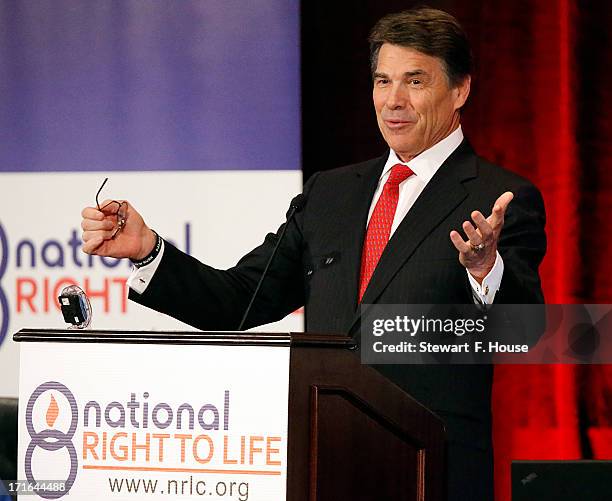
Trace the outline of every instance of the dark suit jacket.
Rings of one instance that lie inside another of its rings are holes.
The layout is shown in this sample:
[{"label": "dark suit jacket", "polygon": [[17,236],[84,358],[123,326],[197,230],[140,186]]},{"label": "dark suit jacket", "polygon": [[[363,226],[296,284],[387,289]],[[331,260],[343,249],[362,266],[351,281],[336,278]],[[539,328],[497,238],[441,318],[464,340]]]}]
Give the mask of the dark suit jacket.
[{"label": "dark suit jacket", "polygon": [[[393,304],[430,303],[473,303],[467,275],[449,238],[451,229],[459,229],[474,209],[489,215],[496,199],[505,191],[512,191],[515,196],[508,209],[498,248],[504,262],[504,275],[495,302],[518,303],[543,303],[538,268],[546,249],[543,201],[537,189],[524,179],[477,157],[465,140],[435,174],[389,241],[363,298],[363,303]],[[305,304],[306,331],[328,333],[356,333],[360,324],[357,299],[361,252],[369,207],[386,159],[386,154],[380,158],[314,175],[305,186],[306,204],[287,228],[287,232],[249,318],[248,327],[276,321]],[[427,366],[387,365],[377,369],[446,421],[449,444],[449,493],[457,499],[489,499],[492,491],[492,473],[490,401],[492,378],[492,366]],[[229,270],[215,270],[184,254],[167,243],[161,264],[143,295],[130,291],[131,299],[205,330],[235,330],[277,239],[278,233],[267,235],[265,241]]]}]

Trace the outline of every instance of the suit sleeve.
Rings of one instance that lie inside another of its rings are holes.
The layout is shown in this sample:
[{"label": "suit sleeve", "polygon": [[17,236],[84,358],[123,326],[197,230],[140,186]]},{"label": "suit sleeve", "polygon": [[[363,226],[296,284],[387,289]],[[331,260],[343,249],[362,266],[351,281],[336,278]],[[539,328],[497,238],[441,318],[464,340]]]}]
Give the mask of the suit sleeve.
[{"label": "suit sleeve", "polygon": [[545,212],[543,200],[539,191],[533,185],[523,185],[514,192],[515,197],[510,204],[506,213],[505,221],[498,245],[499,252],[504,262],[504,271],[500,287],[495,299],[495,303],[524,304],[543,303],[544,301],[538,269],[546,251],[545,218]]},{"label": "suit sleeve", "polygon": [[304,191],[306,202],[304,208],[288,223],[283,224],[276,233],[269,233],[261,244],[243,257],[235,266],[227,270],[215,269],[182,252],[167,242],[162,260],[154,276],[142,295],[130,289],[129,298],[138,303],[173,317],[202,330],[233,330],[237,328],[269,258],[284,226],[288,224],[284,238],[260,290],[245,326],[247,328],[279,320],[304,304],[302,253],[304,245],[302,230],[303,214],[308,205],[308,194],[315,182],[316,174],[305,184]]}]

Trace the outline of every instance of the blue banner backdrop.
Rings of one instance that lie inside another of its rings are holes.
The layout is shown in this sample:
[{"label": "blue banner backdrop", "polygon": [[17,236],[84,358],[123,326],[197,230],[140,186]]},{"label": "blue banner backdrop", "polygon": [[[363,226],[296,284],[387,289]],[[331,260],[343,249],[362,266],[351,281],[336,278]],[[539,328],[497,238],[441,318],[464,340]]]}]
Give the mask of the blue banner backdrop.
[{"label": "blue banner backdrop", "polygon": [[299,52],[299,2],[283,0],[155,0],[1,0],[0,5],[0,171],[267,169],[300,169]]}]

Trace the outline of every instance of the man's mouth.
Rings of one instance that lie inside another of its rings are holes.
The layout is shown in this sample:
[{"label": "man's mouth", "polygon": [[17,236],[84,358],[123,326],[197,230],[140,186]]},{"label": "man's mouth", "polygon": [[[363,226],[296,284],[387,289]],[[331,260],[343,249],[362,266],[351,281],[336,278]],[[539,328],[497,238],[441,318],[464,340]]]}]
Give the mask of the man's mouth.
[{"label": "man's mouth", "polygon": [[386,126],[390,129],[400,129],[407,126],[411,125],[415,122],[405,120],[395,119],[385,119],[384,122]]}]

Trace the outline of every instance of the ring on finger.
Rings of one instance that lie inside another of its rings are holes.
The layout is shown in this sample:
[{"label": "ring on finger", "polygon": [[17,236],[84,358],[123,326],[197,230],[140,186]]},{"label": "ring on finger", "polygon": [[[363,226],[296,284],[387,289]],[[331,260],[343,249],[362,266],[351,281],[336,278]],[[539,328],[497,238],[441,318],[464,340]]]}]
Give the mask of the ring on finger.
[{"label": "ring on finger", "polygon": [[476,245],[470,242],[470,246],[472,250],[472,251],[477,253],[481,251],[485,248],[485,244],[482,242]]}]

